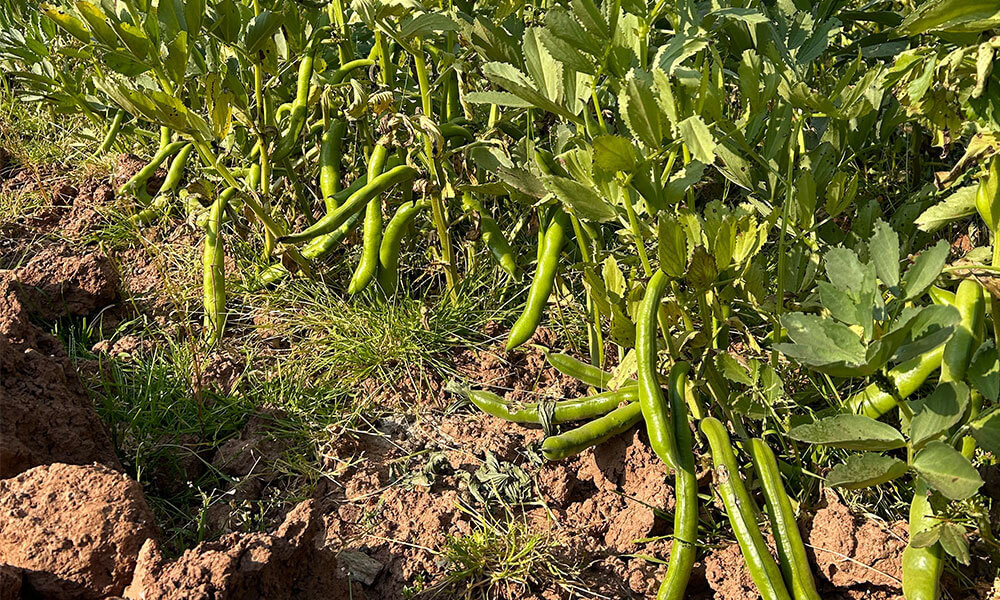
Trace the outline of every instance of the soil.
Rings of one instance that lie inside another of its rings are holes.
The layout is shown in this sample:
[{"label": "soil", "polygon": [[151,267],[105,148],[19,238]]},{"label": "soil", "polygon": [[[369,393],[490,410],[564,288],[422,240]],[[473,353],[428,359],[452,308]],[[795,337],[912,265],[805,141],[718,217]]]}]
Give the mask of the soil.
[{"label": "soil", "polygon": [[12,477],[32,467],[55,462],[78,464],[97,462],[120,469],[107,428],[97,415],[77,376],[61,341],[46,333],[32,322],[33,317],[47,319],[68,315],[89,315],[117,297],[117,280],[105,256],[95,253],[75,255],[63,246],[42,251],[24,267],[10,271],[0,271],[0,414],[0,478]]},{"label": "soil", "polygon": [[[539,458],[542,429],[514,425],[459,406],[438,375],[421,370],[396,382],[364,381],[362,399],[410,409],[373,423],[367,430],[333,430],[318,450],[322,478],[313,496],[295,506],[271,533],[230,533],[191,548],[174,558],[167,555],[139,485],[120,472],[112,441],[83,390],[62,343],[35,323],[71,316],[117,315],[122,293],[147,315],[170,321],[178,298],[165,296],[166,270],[151,263],[142,247],[118,251],[113,261],[85,244],[106,205],[114,201],[113,185],[94,179],[49,190],[50,206],[0,234],[11,234],[0,248],[0,271],[0,396],[0,598],[123,596],[136,599],[352,598],[453,597],[496,576],[494,598],[652,598],[666,567],[662,562],[669,554],[674,500],[669,472],[653,453],[641,427],[557,464]],[[898,563],[906,535],[905,524],[886,524],[853,515],[829,492],[824,505],[802,524],[823,598],[899,598]],[[206,462],[232,480],[235,500],[253,499],[282,476],[278,464],[292,449],[280,433],[281,412],[264,406],[212,456],[192,456],[190,470],[204,469]],[[584,385],[549,368],[541,351],[532,348],[507,354],[499,347],[456,351],[452,359],[459,374],[517,402],[585,394]],[[710,547],[693,572],[688,597],[739,600],[757,597],[736,546]],[[535,549],[524,572],[527,587],[508,574],[481,571],[453,581],[460,543],[531,539]],[[192,388],[233,391],[245,367],[238,358],[210,356]],[[146,340],[124,338],[93,348],[114,357],[147,351]],[[225,505],[207,516],[219,526],[237,527]],[[114,177],[121,182],[142,165],[125,157]],[[0,187],[38,184],[21,170]],[[541,329],[531,343],[552,347],[556,342],[554,333]],[[50,239],[44,232],[57,232],[75,246]],[[702,493],[711,493],[711,477],[702,476]],[[192,235],[181,227],[166,235]]]},{"label": "soil", "polygon": [[150,510],[137,483],[119,472],[101,465],[70,465],[56,463],[33,468],[13,478],[0,480],[0,548],[0,556],[7,565],[23,570],[23,586],[38,596],[55,600],[64,598],[99,599],[122,593],[132,574],[139,549],[145,540],[157,535]]}]

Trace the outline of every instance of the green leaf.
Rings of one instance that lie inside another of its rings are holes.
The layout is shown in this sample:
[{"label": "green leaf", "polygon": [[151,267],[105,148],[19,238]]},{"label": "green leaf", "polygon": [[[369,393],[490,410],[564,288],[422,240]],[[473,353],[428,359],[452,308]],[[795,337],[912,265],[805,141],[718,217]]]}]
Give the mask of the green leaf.
[{"label": "green leaf", "polygon": [[899,284],[899,269],[900,253],[898,235],[885,221],[879,220],[875,227],[875,233],[869,244],[869,254],[879,277],[886,286],[893,288]]},{"label": "green leaf", "polygon": [[663,197],[668,204],[675,204],[679,202],[690,187],[702,180],[706,166],[703,162],[693,160],[680,171],[671,176],[664,188],[663,193]]},{"label": "green leaf", "polygon": [[206,5],[205,0],[184,0],[184,15],[186,26],[187,40],[194,40],[199,36],[206,9]]},{"label": "green leaf", "polygon": [[904,20],[899,29],[910,36],[931,31],[940,32],[974,33],[1000,27],[1000,8],[994,0],[931,0],[922,4]]},{"label": "green leaf", "polygon": [[962,382],[940,382],[931,395],[914,402],[910,402],[914,415],[910,427],[911,444],[915,450],[945,432],[962,418],[968,405],[969,399],[969,388]]},{"label": "green leaf", "polygon": [[949,250],[949,244],[944,240],[940,240],[935,246],[921,253],[904,275],[902,281],[906,300],[911,300],[922,295],[940,274],[945,265]]},{"label": "green leaf", "polygon": [[619,110],[623,120],[631,132],[646,146],[650,148],[658,148],[665,134],[665,125],[661,116],[661,112],[652,89],[652,77],[644,71],[637,69],[632,69],[626,77],[619,96]]},{"label": "green leaf", "polygon": [[954,500],[962,500],[971,496],[983,485],[983,481],[974,467],[962,454],[946,443],[939,441],[932,441],[916,455],[912,465],[927,481],[934,488],[948,498]]},{"label": "green leaf", "polygon": [[687,240],[684,228],[675,218],[666,214],[661,214],[658,223],[658,246],[659,268],[671,278],[680,278],[686,272],[688,260],[687,251]]},{"label": "green leaf", "polygon": [[414,37],[428,37],[436,33],[452,31],[456,31],[460,28],[455,21],[443,13],[433,12],[423,12],[412,18],[405,21],[401,26],[399,30],[399,36],[404,39],[408,39]]},{"label": "green leaf", "polygon": [[750,376],[746,369],[728,352],[721,352],[716,357],[716,363],[717,367],[724,377],[734,382],[749,386],[753,385],[754,381]]},{"label": "green leaf", "polygon": [[246,35],[244,39],[244,47],[249,55],[254,57],[274,35],[280,27],[283,21],[282,16],[269,10],[264,10],[252,20],[247,29]]},{"label": "green leaf", "polygon": [[996,455],[1000,455],[1000,411],[995,410],[984,416],[978,419],[970,424],[973,436],[984,449]]},{"label": "green leaf", "polygon": [[905,446],[905,439],[899,431],[889,425],[862,415],[843,414],[825,418],[810,424],[801,425],[788,432],[791,438],[799,441],[851,450],[883,451]]},{"label": "green leaf", "polygon": [[827,485],[831,487],[840,487],[851,490],[883,484],[905,474],[908,468],[904,461],[874,453],[866,453],[849,456],[845,463],[837,465],[831,469],[826,478]]},{"label": "green leaf", "polygon": [[923,231],[933,233],[948,223],[974,215],[976,211],[976,193],[979,185],[969,185],[959,189],[943,200],[927,209],[915,221],[918,228]]},{"label": "green leaf", "polygon": [[940,526],[939,542],[944,550],[962,564],[968,566],[971,558],[969,548],[969,544],[966,533],[965,527],[957,523],[949,522],[942,522]]},{"label": "green leaf", "polygon": [[978,348],[968,369],[966,377],[979,393],[993,402],[997,402],[1000,395],[1000,359],[992,340],[987,340]]},{"label": "green leaf", "polygon": [[715,158],[715,150],[717,143],[709,128],[699,116],[694,115],[680,122],[678,126],[681,137],[695,159],[706,164],[711,164]]},{"label": "green leaf", "polygon": [[928,548],[937,544],[940,538],[942,522],[932,527],[915,533],[910,538],[910,546],[917,548]]},{"label": "green leaf", "polygon": [[618,171],[631,172],[636,166],[636,157],[632,144],[627,140],[617,135],[601,135],[593,139],[594,155],[594,163],[603,170],[613,173]]},{"label": "green leaf", "polygon": [[523,37],[523,47],[525,72],[534,82],[534,88],[540,91],[543,96],[557,103],[562,103],[566,95],[564,85],[562,64],[555,60],[539,39],[541,28],[533,27],[526,30]]},{"label": "green leaf", "polygon": [[560,62],[566,67],[574,71],[594,75],[597,71],[597,63],[594,58],[582,52],[571,43],[554,34],[550,27],[538,31],[538,36],[545,48],[554,59]]},{"label": "green leaf", "polygon": [[557,115],[562,116],[575,123],[582,124],[582,119],[575,114],[571,113],[567,108],[550,99],[541,93],[525,74],[515,67],[507,63],[490,62],[483,66],[483,74],[492,82],[529,103],[533,106]]},{"label": "green leaf", "polygon": [[168,75],[173,82],[179,86],[183,83],[185,75],[189,53],[188,52],[188,33],[185,31],[180,31],[172,42],[167,46],[168,52],[164,65]]},{"label": "green leaf", "polygon": [[842,362],[850,364],[861,364],[865,362],[866,352],[859,335],[846,326],[832,320],[802,313],[790,313],[782,316],[781,321],[794,343],[780,343],[775,345],[776,349],[806,365],[816,367]]},{"label": "green leaf", "polygon": [[533,104],[512,93],[501,91],[477,91],[470,92],[464,96],[465,100],[474,104],[495,104],[502,106],[521,108],[532,108]]},{"label": "green leaf", "polygon": [[718,275],[716,263],[715,259],[704,247],[699,245],[694,250],[686,276],[686,280],[697,290],[706,290],[714,283]]},{"label": "green leaf", "polygon": [[74,4],[89,26],[92,33],[102,44],[112,49],[120,48],[121,44],[114,30],[108,23],[108,17],[104,14],[103,10],[91,2],[83,0],[79,0]]},{"label": "green leaf", "polygon": [[604,222],[614,220],[617,215],[615,209],[592,189],[568,178],[551,175],[545,175],[543,179],[546,189],[555,195],[567,210],[581,218],[589,221]]}]

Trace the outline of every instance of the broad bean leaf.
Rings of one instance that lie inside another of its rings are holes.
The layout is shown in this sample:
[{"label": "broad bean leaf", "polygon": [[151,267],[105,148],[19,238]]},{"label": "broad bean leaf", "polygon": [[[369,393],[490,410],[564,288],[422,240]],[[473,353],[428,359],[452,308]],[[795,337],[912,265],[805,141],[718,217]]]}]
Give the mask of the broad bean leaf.
[{"label": "broad bean leaf", "polygon": [[712,133],[701,117],[695,115],[683,120],[678,125],[680,135],[692,153],[693,158],[706,164],[714,162],[717,143]]},{"label": "broad bean leaf", "polygon": [[905,300],[911,300],[921,296],[940,274],[946,262],[949,250],[949,244],[942,239],[937,244],[921,253],[903,276],[902,285],[905,292]]},{"label": "broad bean leaf", "polygon": [[983,396],[996,403],[1000,395],[1000,361],[992,340],[986,340],[977,350],[967,371],[967,379]]},{"label": "broad bean leaf", "polygon": [[864,453],[849,456],[845,462],[836,466],[827,474],[826,481],[829,486],[853,490],[882,484],[904,475],[908,469],[906,463],[894,458],[875,453]]},{"label": "broad bean leaf", "polygon": [[558,198],[565,208],[582,219],[599,222],[606,222],[615,219],[617,214],[614,208],[597,194],[594,190],[571,179],[553,175],[547,175],[542,178],[546,188]]},{"label": "broad bean leaf", "polygon": [[978,419],[970,424],[973,436],[984,449],[996,455],[1000,455],[1000,411],[995,410]]},{"label": "broad bean leaf", "polygon": [[849,368],[863,366],[866,362],[866,349],[857,333],[845,325],[819,316],[800,313],[790,313],[782,316],[781,321],[793,343],[781,343],[774,345],[777,350],[803,364],[821,371],[836,374],[844,371],[844,366]]},{"label": "broad bean leaf", "polygon": [[920,230],[931,233],[936,231],[948,223],[974,215],[976,211],[975,199],[978,186],[970,185],[961,188],[948,196],[948,197],[927,209],[917,218],[915,223]]},{"label": "broad bean leaf", "polygon": [[899,295],[895,289],[899,282],[899,270],[900,252],[898,236],[894,230],[884,221],[879,220],[875,227],[875,233],[869,244],[869,253],[879,278],[887,286]]},{"label": "broad bean leaf", "polygon": [[910,425],[910,443],[915,450],[922,447],[928,442],[945,432],[962,418],[968,405],[970,393],[968,388],[963,382],[941,382],[929,396],[910,403],[914,416]]},{"label": "broad bean leaf", "polygon": [[971,496],[982,486],[983,482],[976,469],[959,451],[944,442],[938,441],[932,441],[916,454],[912,465],[931,486],[948,498],[954,500],[962,500]]},{"label": "broad bean leaf", "polygon": [[617,135],[601,135],[593,139],[594,155],[594,163],[600,168],[613,173],[618,171],[630,172],[635,168],[637,161],[633,145],[627,140]]},{"label": "broad bean leaf", "polygon": [[658,222],[658,254],[661,270],[672,278],[678,278],[684,275],[688,262],[688,252],[687,239],[684,227],[671,216],[662,213]]},{"label": "broad bean leaf", "polygon": [[789,432],[791,438],[799,441],[851,450],[879,451],[895,449],[904,446],[906,442],[902,434],[892,426],[861,415],[844,414],[825,418],[809,424],[800,425]]}]

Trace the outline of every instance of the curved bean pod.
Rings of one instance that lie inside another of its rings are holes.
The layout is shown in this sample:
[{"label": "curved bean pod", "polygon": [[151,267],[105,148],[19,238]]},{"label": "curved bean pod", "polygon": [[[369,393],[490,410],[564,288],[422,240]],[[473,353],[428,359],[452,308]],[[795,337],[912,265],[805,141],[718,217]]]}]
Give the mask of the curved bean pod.
[{"label": "curved bean pod", "polygon": [[220,338],[224,328],[226,319],[225,306],[226,297],[225,282],[224,248],[221,236],[221,224],[226,205],[238,190],[231,186],[221,193],[213,204],[205,225],[206,235],[204,245],[204,273],[203,284],[204,292],[205,326],[209,334],[208,341],[211,345]]},{"label": "curved bean pod", "polygon": [[620,407],[602,417],[597,418],[581,426],[556,436],[552,436],[545,439],[542,445],[542,455],[549,460],[558,460],[575,455],[614,436],[629,430],[643,418],[639,404],[633,402]]},{"label": "curved bean pod", "polygon": [[[638,389],[634,386],[629,386],[619,390],[555,402],[552,415],[552,423],[558,423],[585,420],[601,416],[617,408],[623,403],[638,401]],[[480,409],[493,416],[517,423],[541,424],[538,404],[534,403],[526,404],[514,411],[500,396],[485,390],[475,390],[470,392],[470,400]]]},{"label": "curved bean pod", "polygon": [[379,266],[377,275],[380,288],[384,294],[388,296],[394,294],[398,285],[398,261],[402,239],[408,226],[419,212],[430,207],[430,201],[423,200],[415,202],[408,202],[399,207],[386,228],[381,241],[378,256]]},{"label": "curved bean pod", "polygon": [[658,269],[650,279],[637,315],[635,348],[638,368],[637,372],[640,392],[640,402],[651,446],[659,458],[670,467],[676,467],[676,447],[668,415],[667,402],[662,391],[657,373],[658,362],[657,345],[657,315],[660,301],[669,281],[669,277],[662,271]]},{"label": "curved bean pod", "polygon": [[175,141],[168,144],[157,152],[148,164],[145,166],[118,189],[118,195],[123,195],[129,191],[144,185],[166,159],[178,151],[187,143],[183,141]]},{"label": "curved bean pod", "polygon": [[769,551],[756,521],[753,503],[743,484],[727,431],[722,423],[713,417],[706,417],[699,426],[709,442],[715,471],[716,486],[725,508],[750,574],[764,600],[791,600],[778,566]]},{"label": "curved bean pod", "polygon": [[325,216],[316,223],[301,232],[281,237],[277,241],[285,243],[300,243],[331,232],[335,230],[345,223],[351,215],[361,211],[371,199],[381,194],[394,185],[412,180],[417,173],[416,169],[407,165],[400,165],[385,172],[351,195],[336,211]]},{"label": "curved bean pod", "polygon": [[100,155],[104,154],[110,150],[117,139],[119,133],[126,113],[124,110],[118,110],[114,117],[106,135],[98,149],[97,154]]},{"label": "curved bean pod", "polygon": [[676,445],[677,466],[674,470],[674,482],[675,506],[673,540],[667,572],[657,594],[657,600],[681,600],[686,597],[686,589],[696,556],[696,545],[698,525],[698,488],[693,450],[693,441],[689,425],[686,400],[688,364],[678,361],[670,371],[669,380],[669,392],[671,408],[671,425]]},{"label": "curved bean pod", "polygon": [[750,444],[750,452],[763,489],[767,511],[776,543],[782,572],[795,600],[820,600],[808,559],[791,503],[782,484],[776,458],[772,450],[761,439],[751,439]]},{"label": "curved bean pod", "polygon": [[544,310],[552,291],[558,267],[560,251],[566,239],[566,232],[569,226],[569,216],[558,206],[545,235],[541,255],[530,287],[527,301],[523,312],[511,329],[506,347],[508,351],[525,343],[535,332],[542,318]]},{"label": "curved bean pod", "polygon": [[320,154],[320,189],[327,213],[335,211],[338,205],[333,196],[340,190],[342,175],[341,168],[342,148],[343,138],[347,128],[346,121],[338,120],[332,122],[327,130],[322,136]]},{"label": "curved bean pod", "polygon": [[577,379],[586,384],[599,389],[607,389],[613,375],[595,366],[579,360],[565,353],[545,352],[545,356],[548,363],[561,373]]},{"label": "curved bean pod", "polygon": [[[358,293],[366,287],[374,277],[379,263],[379,252],[382,239],[382,205],[380,196],[375,196],[367,204],[363,232],[363,247],[360,261],[349,282],[348,293],[352,295]],[[369,160],[367,177],[369,181],[374,181],[382,172],[388,156],[388,149],[385,145],[377,144],[373,150]]]}]

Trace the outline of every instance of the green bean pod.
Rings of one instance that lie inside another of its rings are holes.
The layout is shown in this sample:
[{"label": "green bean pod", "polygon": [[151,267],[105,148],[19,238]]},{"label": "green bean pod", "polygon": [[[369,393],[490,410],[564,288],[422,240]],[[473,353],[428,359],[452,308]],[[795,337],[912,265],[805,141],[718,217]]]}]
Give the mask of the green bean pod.
[{"label": "green bean pod", "polygon": [[754,504],[743,484],[726,428],[721,422],[712,417],[706,417],[699,426],[709,442],[714,466],[717,491],[721,497],[736,538],[751,576],[764,600],[791,600],[778,566],[768,549],[756,521]]},{"label": "green bean pod", "polygon": [[[379,262],[379,252],[382,239],[382,205],[380,196],[375,196],[369,202],[366,209],[363,232],[363,245],[361,258],[357,267],[353,274],[348,287],[348,293],[352,295],[362,291],[374,278]],[[382,172],[388,156],[388,148],[382,144],[377,144],[373,150],[369,160],[367,177],[369,181],[374,181]]]},{"label": "green bean pod", "polygon": [[575,378],[586,384],[599,389],[607,389],[612,378],[612,374],[602,370],[595,366],[584,362],[564,353],[545,352],[545,358],[549,364],[562,374]]},{"label": "green bean pod", "polygon": [[221,224],[227,203],[238,190],[231,186],[221,193],[213,204],[205,225],[206,235],[204,245],[204,276],[203,281],[204,293],[205,327],[208,332],[208,343],[213,344],[220,338],[224,329],[226,318],[225,307],[226,297],[225,280],[224,247],[221,234]]},{"label": "green bean pod", "polygon": [[430,202],[425,200],[414,202],[408,202],[400,206],[386,228],[381,241],[378,256],[379,265],[377,277],[380,288],[387,297],[394,294],[398,285],[398,261],[402,239],[409,225],[419,212],[430,207]]},{"label": "green bean pod", "polygon": [[194,148],[193,144],[189,143],[182,148],[173,159],[163,183],[158,191],[157,196],[148,207],[130,217],[130,221],[136,224],[145,225],[160,215],[168,203],[172,192],[176,189],[183,177],[184,171],[189,157]]},{"label": "green bean pod", "polygon": [[518,282],[522,273],[518,270],[514,252],[507,239],[494,219],[486,213],[480,213],[480,226],[482,238],[486,244],[491,254],[502,269]]},{"label": "green bean pod", "polygon": [[[938,542],[929,547],[915,547],[908,544],[902,555],[902,584],[904,597],[908,600],[937,600],[940,596],[940,578],[944,569],[943,550]],[[927,487],[922,478],[917,477],[914,487],[914,494],[909,513],[909,535],[911,540],[917,534],[938,524],[939,520],[934,517],[934,512],[929,499]]]},{"label": "green bean pod", "polygon": [[440,132],[445,139],[449,139],[459,137],[464,138],[466,141],[471,142],[475,140],[474,136],[467,128],[457,124],[451,123],[445,123],[440,126]]},{"label": "green bean pod", "polygon": [[636,321],[636,339],[635,344],[640,395],[640,402],[651,446],[659,458],[671,468],[676,467],[675,442],[669,419],[667,402],[663,394],[658,377],[657,326],[657,316],[661,298],[669,281],[669,277],[658,268],[649,281],[645,294],[639,308]]},{"label": "green bean pod", "polygon": [[[955,306],[961,315],[960,320],[951,337],[945,344],[941,360],[941,382],[957,382],[963,379],[978,344],[978,336],[985,319],[985,301],[979,284],[970,278],[960,282],[955,294]],[[915,547],[908,544],[903,555],[902,568],[904,596],[909,600],[936,600],[940,595],[940,577],[943,570],[943,558],[940,544],[935,544],[930,547]],[[917,477],[909,517],[911,542],[915,534],[937,523],[923,480]]]},{"label": "green bean pod", "polygon": [[932,285],[928,290],[928,294],[933,302],[938,305],[955,306],[955,293]]},{"label": "green bean pod", "polygon": [[642,419],[642,413],[638,403],[630,402],[601,417],[595,419],[581,426],[556,436],[552,436],[545,439],[542,445],[543,456],[549,460],[558,460],[575,455],[614,436],[629,430]]},{"label": "green bean pod", "polygon": [[371,199],[383,193],[394,185],[412,180],[417,173],[416,169],[407,165],[399,165],[383,173],[373,180],[369,181],[366,186],[352,194],[336,211],[325,216],[314,224],[301,232],[281,237],[278,241],[285,243],[301,243],[335,230],[345,223],[349,217],[365,208]]},{"label": "green bean pod", "polygon": [[670,419],[676,446],[677,465],[674,469],[675,483],[674,487],[675,503],[673,539],[667,571],[657,593],[657,600],[681,600],[686,597],[686,589],[696,556],[696,545],[698,529],[698,487],[693,450],[693,440],[688,422],[686,396],[688,392],[687,377],[690,365],[678,361],[670,371],[668,385],[671,407]]},{"label": "green bean pod", "polygon": [[337,120],[332,122],[322,137],[320,155],[320,189],[327,213],[331,213],[337,209],[337,201],[333,198],[340,189],[342,176],[341,165],[343,138],[346,132],[347,124],[345,120]]},{"label": "green bean pod", "polygon": [[531,338],[539,325],[553,288],[558,267],[561,249],[566,239],[566,233],[569,226],[569,216],[558,206],[545,234],[540,258],[529,290],[528,297],[523,313],[512,326],[506,347],[508,351],[521,345]]},{"label": "green bean pod", "polygon": [[479,215],[481,236],[494,259],[504,271],[513,277],[516,281],[520,281],[521,272],[517,267],[515,255],[506,237],[499,227],[497,223],[483,207],[470,191],[463,191],[462,200],[464,209],[468,211],[474,211]]},{"label": "green bean pod", "polygon": [[119,133],[126,113],[124,110],[118,110],[114,117],[106,135],[98,149],[97,154],[102,155],[109,151],[112,147],[117,139]]},{"label": "green bean pod", "polygon": [[980,285],[974,279],[966,279],[960,283],[956,292],[955,305],[961,315],[960,320],[951,337],[945,344],[941,364],[941,381],[961,381],[964,377],[973,355],[978,347],[978,337],[985,319],[985,302]]},{"label": "green bean pod", "polygon": [[896,395],[883,390],[875,382],[848,398],[844,404],[844,411],[871,417],[876,419],[898,405],[896,396],[904,400],[921,387],[931,374],[940,368],[945,345],[941,345],[934,349],[898,365],[886,373],[896,390]]},{"label": "green bean pod", "polygon": [[185,146],[186,142],[182,141],[175,141],[168,144],[156,153],[150,162],[119,188],[118,195],[123,195],[130,190],[138,190],[139,186],[144,186],[147,181],[154,175],[156,171],[165,160]]},{"label": "green bean pod", "polygon": [[310,86],[315,57],[319,46],[318,42],[322,38],[327,27],[322,27],[315,32],[307,50],[300,63],[298,72],[296,96],[290,111],[288,128],[275,149],[271,157],[273,162],[279,162],[287,158],[298,142],[307,117]]},{"label": "green bean pod", "polygon": [[[617,408],[624,403],[638,401],[638,388],[633,385],[621,389],[554,403],[551,422],[556,423],[585,420],[601,416]],[[475,390],[470,392],[470,400],[485,413],[516,423],[542,424],[539,412],[539,405],[535,403],[526,404],[515,410],[500,396],[485,390]]]},{"label": "green bean pod", "polygon": [[356,59],[343,64],[334,71],[330,76],[329,80],[330,84],[335,85],[340,83],[353,71],[360,68],[369,67],[375,64],[375,60],[366,58],[364,59]]},{"label": "green bean pod", "polygon": [[750,450],[757,473],[760,479],[766,503],[767,512],[772,526],[784,579],[791,591],[794,600],[820,600],[806,551],[790,501],[782,484],[776,458],[772,450],[761,439],[751,439]]}]

